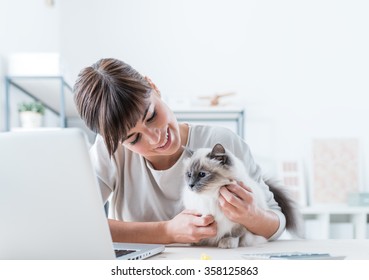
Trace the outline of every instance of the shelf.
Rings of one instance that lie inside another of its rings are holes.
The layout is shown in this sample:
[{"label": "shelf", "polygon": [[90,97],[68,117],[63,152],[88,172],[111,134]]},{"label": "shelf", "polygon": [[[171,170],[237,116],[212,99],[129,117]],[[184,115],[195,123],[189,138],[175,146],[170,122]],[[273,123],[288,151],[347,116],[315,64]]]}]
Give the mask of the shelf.
[{"label": "shelf", "polygon": [[60,122],[60,127],[67,127],[67,118],[72,117],[78,117],[78,113],[75,106],[72,94],[71,95],[72,89],[62,76],[5,76],[5,87],[6,85],[4,102],[5,120],[5,130],[8,131],[11,129],[10,124],[10,96],[13,88],[17,89],[23,93],[37,101],[41,102],[47,109],[59,116]]},{"label": "shelf", "polygon": [[218,107],[177,107],[171,108],[176,116],[176,117],[179,122],[189,122],[208,123],[215,124],[213,123],[224,124],[233,124],[235,127],[235,131],[240,137],[244,138],[244,127],[245,111],[243,108],[227,107],[218,106]]},{"label": "shelf", "polygon": [[369,214],[369,207],[357,207],[338,204],[336,205],[327,205],[307,207],[301,209],[302,214],[322,214],[326,213],[331,214],[353,214],[362,213]]},{"label": "shelf", "polygon": [[329,205],[325,206],[321,206],[307,207],[300,210],[303,216],[305,223],[305,227],[307,238],[317,239],[346,238],[363,239],[368,238],[368,229],[369,207],[353,207],[345,205]]}]

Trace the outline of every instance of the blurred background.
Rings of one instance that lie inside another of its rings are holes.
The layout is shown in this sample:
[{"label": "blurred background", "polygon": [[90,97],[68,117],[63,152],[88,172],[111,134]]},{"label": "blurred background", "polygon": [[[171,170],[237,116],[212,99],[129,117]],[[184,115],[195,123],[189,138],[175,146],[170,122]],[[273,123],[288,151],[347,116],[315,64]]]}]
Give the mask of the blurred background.
[{"label": "blurred background", "polygon": [[[119,0],[0,0],[0,73],[2,77],[0,86],[1,131],[16,130],[20,122],[17,109],[18,103],[31,98],[20,90],[29,87],[51,110],[46,109],[42,126],[60,126],[60,86],[42,83],[37,76],[59,77],[65,85],[66,119],[64,125],[83,127],[70,99],[72,86],[80,70],[103,57],[119,58],[151,78],[161,91],[165,101],[174,109],[215,110],[215,114],[234,109],[244,113],[242,136],[250,146],[257,161],[266,171],[286,178],[291,187],[295,187],[302,206],[312,206],[320,204],[334,204],[347,205],[351,193],[368,193],[369,131],[366,124],[369,117],[369,2],[362,0],[341,1],[329,0],[296,1],[290,0],[271,1],[215,0]],[[205,98],[224,94],[216,108]],[[37,78],[17,83],[15,78],[21,76]],[[47,96],[40,92],[48,89]],[[306,216],[318,214],[308,212]],[[353,223],[350,216],[347,223]]]}]

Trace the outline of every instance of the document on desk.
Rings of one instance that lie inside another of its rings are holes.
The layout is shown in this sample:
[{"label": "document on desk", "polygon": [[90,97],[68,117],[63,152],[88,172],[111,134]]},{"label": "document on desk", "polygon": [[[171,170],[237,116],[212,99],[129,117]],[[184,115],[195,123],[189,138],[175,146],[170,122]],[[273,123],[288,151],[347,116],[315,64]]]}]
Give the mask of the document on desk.
[{"label": "document on desk", "polygon": [[319,253],[299,252],[278,252],[274,253],[262,253],[246,254],[242,254],[242,257],[246,259],[261,260],[265,259],[276,260],[341,260],[346,258],[346,256],[333,256],[327,253]]}]

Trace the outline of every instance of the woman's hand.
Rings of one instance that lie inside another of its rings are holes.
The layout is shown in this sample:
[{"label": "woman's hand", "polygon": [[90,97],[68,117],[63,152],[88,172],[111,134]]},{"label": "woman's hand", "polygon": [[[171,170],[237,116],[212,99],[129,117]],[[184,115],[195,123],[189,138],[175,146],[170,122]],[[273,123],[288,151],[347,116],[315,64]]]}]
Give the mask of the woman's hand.
[{"label": "woman's hand", "polygon": [[215,237],[217,231],[216,224],[212,215],[204,216],[196,212],[189,210],[184,210],[167,223],[166,227],[167,233],[171,238],[171,243],[197,243],[205,238]]},{"label": "woman's hand", "polygon": [[252,190],[242,182],[235,183],[224,186],[220,189],[219,204],[223,212],[231,221],[244,225],[247,229],[255,234],[268,238],[276,232],[279,226],[279,217],[273,212],[260,208],[257,204],[255,195]]},{"label": "woman's hand", "polygon": [[251,189],[242,182],[235,183],[224,186],[220,189],[219,203],[221,208],[226,216],[232,221],[236,223],[244,224],[246,226],[250,223],[256,218],[260,215],[260,209],[256,204],[254,195]]}]

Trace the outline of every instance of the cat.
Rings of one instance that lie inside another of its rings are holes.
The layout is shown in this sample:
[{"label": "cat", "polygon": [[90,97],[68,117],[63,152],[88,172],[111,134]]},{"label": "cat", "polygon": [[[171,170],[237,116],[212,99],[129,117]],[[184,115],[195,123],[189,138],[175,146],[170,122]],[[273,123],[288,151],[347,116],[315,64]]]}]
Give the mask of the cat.
[{"label": "cat", "polygon": [[[186,187],[184,187],[182,196],[183,202],[185,208],[195,210],[204,215],[213,215],[217,224],[217,235],[212,238],[204,239],[195,245],[202,245],[217,246],[221,248],[235,248],[241,246],[251,246],[262,243],[267,242],[266,238],[254,234],[250,232],[242,225],[229,220],[222,211],[218,203],[219,191],[221,187],[235,182],[240,181],[250,188],[251,188],[258,206],[264,209],[268,208],[264,192],[253,179],[246,174],[246,169],[243,162],[220,144],[216,144],[213,148],[201,148],[193,152],[187,149],[192,156],[185,161],[185,177]],[[271,180],[265,180],[286,218],[286,229],[293,233],[297,236],[301,235],[299,228],[300,218],[294,201],[287,196],[286,191]]]}]

